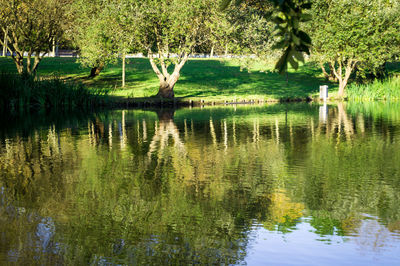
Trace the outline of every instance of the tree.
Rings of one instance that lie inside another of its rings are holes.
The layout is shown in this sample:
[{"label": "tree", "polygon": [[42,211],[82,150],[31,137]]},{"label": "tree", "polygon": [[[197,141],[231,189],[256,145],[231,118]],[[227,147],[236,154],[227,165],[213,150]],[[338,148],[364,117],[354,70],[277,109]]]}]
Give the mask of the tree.
[{"label": "tree", "polygon": [[[229,16],[230,10],[226,10],[223,12],[217,9],[211,9],[211,19],[206,21],[206,25],[208,29],[209,36],[207,38],[208,40],[205,46],[210,54],[211,59],[216,51],[221,54],[224,53],[226,57],[228,53],[230,47],[231,49],[233,38],[233,34],[236,30],[236,25],[230,21]],[[202,50],[203,46],[199,49]]]},{"label": "tree", "polygon": [[[65,25],[68,25],[68,20],[66,10],[71,0],[0,0],[0,28],[4,34],[5,38],[0,39],[0,44],[7,47],[16,65],[19,74],[25,73],[34,74],[36,71],[40,62],[45,55],[51,51],[54,40],[61,38]],[[27,55],[26,67],[24,64],[24,54]],[[31,59],[34,55],[34,63],[31,65]]]},{"label": "tree", "polygon": [[107,64],[116,60],[116,52],[117,48],[112,39],[113,29],[110,25],[111,16],[110,16],[109,12],[111,1],[91,0],[92,1],[76,0],[73,6],[73,14],[75,23],[74,28],[74,35],[73,39],[80,50],[80,63],[84,66],[90,67],[91,71],[89,77],[94,77],[100,74],[100,73]]},{"label": "tree", "polygon": [[[206,23],[210,18],[211,11],[215,6],[211,0],[164,0],[160,1],[152,0],[145,0],[132,2],[135,6],[136,12],[135,16],[137,32],[135,36],[136,40],[140,47],[148,56],[152,68],[159,79],[159,91],[157,96],[164,98],[174,98],[174,93],[173,89],[180,76],[180,72],[182,68],[195,48],[206,42],[209,30]],[[175,65],[171,74],[168,70],[169,65]]]},{"label": "tree", "polygon": [[358,0],[350,1],[346,0],[334,1],[329,1],[315,0],[311,12],[313,17],[312,21],[309,25],[309,31],[313,41],[312,58],[320,63],[326,76],[330,76],[322,65],[328,63],[330,70],[339,83],[339,97],[344,97],[344,91],[351,75],[354,71],[356,67],[360,69],[366,68],[371,69],[376,69],[387,61],[394,58],[394,56],[399,54],[400,42],[400,37],[398,33],[400,29],[400,19],[398,15],[400,11],[400,5],[398,1],[390,1],[380,0],[374,1]]},{"label": "tree", "polygon": [[92,67],[89,77],[94,77],[100,74],[103,69],[107,64],[115,62],[119,56],[122,58],[122,87],[125,87],[125,58],[127,53],[133,50],[135,24],[133,20],[135,13],[133,1],[113,0],[94,0],[90,1],[76,0],[73,7],[73,13],[76,21],[74,29],[74,39],[76,44],[80,49],[81,57],[79,61],[84,66]]},{"label": "tree", "polygon": [[111,30],[111,38],[113,42],[117,49],[118,53],[122,59],[122,87],[125,87],[125,74],[126,54],[130,51],[137,49],[133,45],[135,41],[134,37],[135,35],[136,26],[133,19],[131,15],[134,11],[133,6],[129,4],[129,1],[121,0],[111,0],[109,5],[107,6],[108,10],[110,26]]}]

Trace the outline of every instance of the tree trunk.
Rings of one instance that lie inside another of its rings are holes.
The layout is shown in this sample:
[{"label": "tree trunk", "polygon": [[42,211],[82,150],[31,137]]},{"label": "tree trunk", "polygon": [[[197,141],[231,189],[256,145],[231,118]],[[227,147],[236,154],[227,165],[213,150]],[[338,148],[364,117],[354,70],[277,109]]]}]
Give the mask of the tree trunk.
[{"label": "tree trunk", "polygon": [[31,73],[36,75],[37,69],[40,62],[42,58],[41,56],[40,58],[40,52],[36,52],[33,66],[31,70]]},{"label": "tree trunk", "polygon": [[148,56],[153,70],[156,74],[159,79],[160,83],[159,90],[157,94],[158,97],[171,99],[174,98],[174,93],[173,89],[180,76],[180,71],[188,59],[189,53],[183,53],[179,59],[179,63],[176,63],[172,75],[169,74],[167,68],[164,61],[164,57],[162,56],[163,52],[159,51],[160,58],[159,56],[162,71],[161,73],[157,65],[154,60],[152,51],[149,48],[148,52]]},{"label": "tree trunk", "polygon": [[122,86],[124,89],[125,85],[125,74],[126,68],[125,70],[126,59],[126,55],[124,52],[122,55]]},{"label": "tree trunk", "polygon": [[214,46],[211,47],[210,58],[213,58],[214,54]]},{"label": "tree trunk", "polygon": [[339,82],[339,87],[338,94],[339,98],[343,98],[344,96],[344,91],[349,79],[352,72],[357,63],[357,61],[352,61],[354,60],[348,59],[345,68],[345,72],[343,77],[342,69],[343,65],[341,61],[337,61],[338,67],[337,71],[333,66],[335,66],[335,62],[331,62],[332,69],[334,74],[338,80]]},{"label": "tree trunk", "polygon": [[179,75],[180,68],[176,68],[172,75],[169,76],[169,78],[164,78],[162,81],[160,78],[160,85],[159,90],[157,96],[164,98],[173,99],[174,97],[174,93],[173,89],[175,85],[179,78],[180,74]]},{"label": "tree trunk", "polygon": [[56,48],[55,41],[53,38],[52,45],[52,50],[51,57],[55,57],[56,55]]},{"label": "tree trunk", "polygon": [[167,81],[160,81],[159,91],[158,92],[157,96],[164,98],[173,99],[174,97],[174,93],[173,89],[175,84],[171,84]]},{"label": "tree trunk", "polygon": [[228,44],[226,44],[225,49],[225,57],[229,56],[228,55]]},{"label": "tree trunk", "polygon": [[329,80],[329,74],[327,73],[323,63],[321,62],[319,63],[324,76],[326,80]]},{"label": "tree trunk", "polygon": [[339,98],[343,98],[344,96],[344,90],[346,86],[347,82],[347,81],[342,80],[344,79],[339,79],[339,87],[338,94]]},{"label": "tree trunk", "polygon": [[325,67],[323,63],[321,62],[320,61],[320,66],[324,75],[325,79],[333,82],[337,82],[338,80],[335,75],[333,69],[333,67],[331,63],[329,63],[329,73],[327,72]]},{"label": "tree trunk", "polygon": [[23,74],[24,70],[24,67],[23,56],[20,56],[20,55],[18,52],[17,55],[13,58],[19,74]]},{"label": "tree trunk", "polygon": [[335,82],[339,81],[338,80],[334,73],[333,69],[334,65],[333,67],[330,63],[329,65],[330,71],[328,78],[328,80]]},{"label": "tree trunk", "polygon": [[40,53],[40,51],[36,51],[35,53],[33,65],[32,64],[32,53],[30,50],[28,53],[27,59],[26,72],[30,75],[36,75],[37,69],[39,64],[41,60]]},{"label": "tree trunk", "polygon": [[98,65],[100,66],[93,67],[90,72],[89,78],[93,78],[99,75],[102,70],[103,70],[104,66],[104,64],[102,63],[100,64]]},{"label": "tree trunk", "polygon": [[30,76],[32,74],[31,69],[31,58],[32,52],[28,52],[26,67],[27,72]]},{"label": "tree trunk", "polygon": [[17,70],[19,74],[23,74],[24,70],[24,68],[23,63],[16,63]]},{"label": "tree trunk", "polygon": [[7,28],[5,33],[4,36],[3,49],[2,56],[5,57],[7,56],[7,50],[8,40],[7,35],[8,37],[7,33],[8,35],[8,28]]}]

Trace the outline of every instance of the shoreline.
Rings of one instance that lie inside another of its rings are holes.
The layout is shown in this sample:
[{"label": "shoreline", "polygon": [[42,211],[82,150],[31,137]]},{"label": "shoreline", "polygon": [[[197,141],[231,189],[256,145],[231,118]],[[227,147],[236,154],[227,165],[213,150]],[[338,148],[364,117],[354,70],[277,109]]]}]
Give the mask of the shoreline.
[{"label": "shoreline", "polygon": [[272,99],[257,99],[251,100],[247,99],[225,100],[212,100],[208,99],[200,100],[195,100],[184,98],[177,97],[173,99],[164,99],[155,97],[143,98],[134,98],[116,97],[110,96],[110,103],[111,107],[128,107],[132,108],[153,107],[157,107],[161,108],[168,107],[191,107],[214,106],[244,105],[255,105],[277,103],[288,103],[311,102],[323,102],[316,98],[307,97],[305,98],[294,98]]}]

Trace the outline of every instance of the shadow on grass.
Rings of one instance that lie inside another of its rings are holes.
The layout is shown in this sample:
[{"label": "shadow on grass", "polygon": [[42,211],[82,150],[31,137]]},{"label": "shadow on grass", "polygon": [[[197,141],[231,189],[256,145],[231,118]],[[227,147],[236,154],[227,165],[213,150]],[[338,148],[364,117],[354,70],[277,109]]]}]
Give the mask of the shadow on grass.
[{"label": "shadow on grass", "polygon": [[[296,72],[292,71],[287,75],[280,75],[271,71],[263,72],[241,72],[239,66],[226,66],[223,62],[216,60],[199,61],[189,61],[182,71],[181,79],[178,82],[175,89],[176,95],[187,97],[195,97],[234,96],[243,97],[250,95],[266,96],[277,99],[292,98],[305,98],[318,91],[321,84],[328,84],[331,88],[336,86],[319,76],[319,69],[310,64],[303,66]],[[285,79],[288,78],[288,83]]]},{"label": "shadow on grass", "polygon": [[[328,84],[330,88],[336,89],[336,84],[329,83],[319,76],[321,72],[318,67],[308,64],[300,67],[298,71],[290,71],[287,77],[271,71],[262,72],[258,71],[240,71],[240,67],[234,61],[195,59],[190,59],[182,69],[180,78],[174,89],[177,99],[194,99],[192,100],[209,99],[244,98],[273,99],[277,100],[286,99],[306,98],[317,92],[321,84]],[[117,98],[137,98],[139,102],[145,98],[153,100],[150,96],[156,94],[158,86],[158,79],[152,70],[147,58],[133,58],[127,60],[126,77],[126,87],[121,89],[121,61],[106,67],[99,76],[92,79],[88,79],[89,69],[81,67],[75,58],[45,58],[39,68],[39,75],[43,77],[47,75],[57,75],[66,79],[81,82],[92,88],[107,88]],[[15,68],[11,59],[0,59],[0,69],[5,69]]]},{"label": "shadow on grass", "polygon": [[[224,98],[233,96],[240,98],[253,97],[274,99],[279,100],[300,98],[304,99],[317,92],[321,84],[327,84],[331,87],[336,87],[336,85],[326,81],[321,77],[319,68],[311,64],[302,65],[298,71],[290,71],[287,76],[270,71],[263,72],[255,71],[240,71],[240,66],[228,65],[224,60],[204,60],[193,59],[188,61],[182,69],[180,78],[174,88],[175,94],[178,100],[192,98]],[[158,85],[158,79],[152,70],[148,59],[144,58],[128,59],[126,78],[126,87],[121,89],[121,65],[119,61],[117,64],[107,66],[99,76],[89,80],[86,75],[76,78],[90,87],[103,88],[108,88],[117,93],[117,96],[126,97],[135,97],[139,101],[143,101],[143,98],[149,98],[146,100],[155,100],[150,96],[157,91]]]}]

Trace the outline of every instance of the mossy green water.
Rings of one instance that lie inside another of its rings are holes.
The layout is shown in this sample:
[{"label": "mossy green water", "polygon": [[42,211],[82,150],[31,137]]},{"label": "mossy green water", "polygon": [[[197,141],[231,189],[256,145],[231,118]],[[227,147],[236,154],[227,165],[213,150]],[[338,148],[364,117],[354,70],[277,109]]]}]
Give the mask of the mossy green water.
[{"label": "mossy green water", "polygon": [[380,265],[396,265],[400,247],[400,118],[400,103],[377,102],[369,103],[341,103],[323,106],[313,103],[229,106],[155,110],[108,110],[92,113],[29,115],[14,120],[0,115],[0,122],[7,127],[0,127],[0,265],[62,264],[71,265],[146,265],[227,264],[232,265],[297,264],[340,265],[348,263],[363,265],[373,261]]}]

